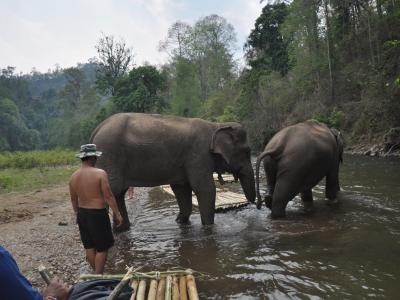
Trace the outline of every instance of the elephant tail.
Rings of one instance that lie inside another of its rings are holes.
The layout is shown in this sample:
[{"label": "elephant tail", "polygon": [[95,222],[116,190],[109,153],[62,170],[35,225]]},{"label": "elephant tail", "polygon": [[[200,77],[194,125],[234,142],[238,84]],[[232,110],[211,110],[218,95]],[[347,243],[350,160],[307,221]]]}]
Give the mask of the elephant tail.
[{"label": "elephant tail", "polygon": [[259,189],[259,170],[261,161],[268,155],[270,155],[270,153],[265,151],[264,152],[260,154],[257,158],[256,165],[256,187],[257,197],[257,201],[256,205],[258,209],[260,209],[262,204],[262,201]]}]

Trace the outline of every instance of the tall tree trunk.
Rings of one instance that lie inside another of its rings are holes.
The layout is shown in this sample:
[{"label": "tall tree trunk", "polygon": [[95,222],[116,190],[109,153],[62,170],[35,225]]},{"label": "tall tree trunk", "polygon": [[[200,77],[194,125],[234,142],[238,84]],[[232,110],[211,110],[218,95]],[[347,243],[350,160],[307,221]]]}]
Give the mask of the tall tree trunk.
[{"label": "tall tree trunk", "polygon": [[381,61],[381,33],[382,27],[385,31],[386,27],[386,21],[383,25],[383,20],[382,15],[383,17],[382,6],[382,0],[376,0],[376,4],[378,16],[378,21],[376,35],[376,42],[377,60],[377,64],[380,65]]},{"label": "tall tree trunk", "polygon": [[328,64],[329,72],[330,92],[330,102],[333,103],[334,101],[334,88],[332,70],[332,60],[331,47],[330,34],[331,32],[330,23],[328,11],[328,0],[324,0],[324,9],[326,25],[326,32],[327,52]]},{"label": "tall tree trunk", "polygon": [[371,31],[371,26],[370,17],[371,17],[369,8],[368,7],[367,18],[368,34],[369,46],[370,50],[370,54],[372,66],[375,66],[375,60],[373,48],[372,42]]},{"label": "tall tree trunk", "polygon": [[316,61],[319,56],[320,52],[319,45],[318,24],[318,14],[317,16],[319,6],[318,1],[319,0],[313,0],[312,3],[311,10],[312,8],[312,22],[311,27],[312,39],[311,44],[312,42],[312,50],[310,54],[314,63],[313,62],[313,67],[316,71],[317,89],[318,96],[320,96],[321,89],[320,78],[320,67],[318,62],[316,62]]}]

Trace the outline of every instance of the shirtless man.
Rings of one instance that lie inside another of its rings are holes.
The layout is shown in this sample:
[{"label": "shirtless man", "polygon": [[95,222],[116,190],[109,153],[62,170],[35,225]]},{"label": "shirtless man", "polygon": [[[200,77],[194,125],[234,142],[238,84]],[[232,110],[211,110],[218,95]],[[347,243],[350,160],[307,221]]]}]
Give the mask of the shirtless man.
[{"label": "shirtless man", "polygon": [[82,242],[85,249],[87,260],[97,275],[103,273],[107,257],[108,249],[113,246],[114,240],[111,229],[111,225],[106,204],[112,209],[116,226],[122,224],[123,220],[110,187],[107,174],[104,170],[94,167],[98,158],[102,153],[96,150],[96,144],[87,144],[81,146],[81,150],[76,156],[80,158],[82,162],[81,168],[76,171],[71,177],[69,183],[70,195],[73,209],[76,215]]}]

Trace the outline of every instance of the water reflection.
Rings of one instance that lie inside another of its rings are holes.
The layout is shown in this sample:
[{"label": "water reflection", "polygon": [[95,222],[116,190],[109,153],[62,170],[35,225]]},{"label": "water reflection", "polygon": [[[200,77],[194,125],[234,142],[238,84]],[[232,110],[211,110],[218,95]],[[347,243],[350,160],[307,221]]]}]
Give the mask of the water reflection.
[{"label": "water reflection", "polygon": [[304,214],[299,197],[289,204],[286,220],[271,221],[267,208],[258,211],[253,205],[237,210],[215,215],[216,225],[207,227],[202,226],[198,211],[194,210],[190,225],[182,226],[174,223],[178,209],[175,199],[159,189],[135,189],[135,200],[128,203],[132,224],[131,230],[118,236],[116,249],[111,261],[113,272],[123,272],[126,264],[140,265],[145,270],[162,270],[175,267],[195,269],[207,275],[198,281],[201,299],[275,299],[298,298],[303,299],[326,298],[362,298],[373,297],[395,299],[400,292],[398,284],[400,276],[400,239],[400,185],[400,160],[346,156],[341,172],[341,182],[344,190],[342,202],[334,207],[327,206],[324,196],[324,185],[317,186],[314,191],[315,209],[312,214]]}]

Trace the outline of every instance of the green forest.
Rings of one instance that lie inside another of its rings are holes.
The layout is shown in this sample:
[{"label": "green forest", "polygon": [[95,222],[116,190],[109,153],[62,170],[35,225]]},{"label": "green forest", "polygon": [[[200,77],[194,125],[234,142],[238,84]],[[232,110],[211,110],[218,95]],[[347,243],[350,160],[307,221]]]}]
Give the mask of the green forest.
[{"label": "green forest", "polygon": [[[60,148],[76,148],[87,141],[93,129],[108,116],[120,112],[157,113],[201,118],[216,122],[240,121],[247,129],[252,147],[259,150],[273,134],[283,127],[304,120],[314,118],[341,130],[350,144],[380,140],[391,128],[400,127],[400,4],[398,0],[295,0],[288,2],[266,3],[244,45],[237,45],[235,29],[225,18],[217,15],[209,15],[189,24],[179,21],[173,23],[165,33],[165,38],[159,42],[159,50],[167,54],[169,59],[164,65],[135,65],[134,45],[127,45],[125,41],[103,33],[94,47],[98,56],[90,59],[87,63],[64,69],[57,68],[46,73],[18,74],[13,66],[0,66],[0,152],[6,152]],[[243,47],[245,58],[244,63],[234,58],[236,47]]]}]

